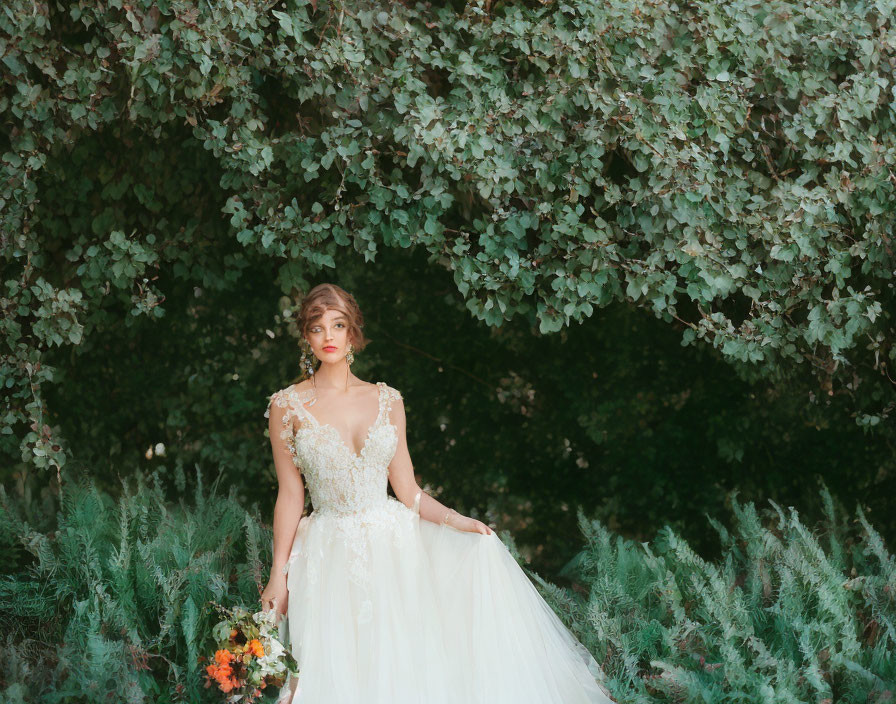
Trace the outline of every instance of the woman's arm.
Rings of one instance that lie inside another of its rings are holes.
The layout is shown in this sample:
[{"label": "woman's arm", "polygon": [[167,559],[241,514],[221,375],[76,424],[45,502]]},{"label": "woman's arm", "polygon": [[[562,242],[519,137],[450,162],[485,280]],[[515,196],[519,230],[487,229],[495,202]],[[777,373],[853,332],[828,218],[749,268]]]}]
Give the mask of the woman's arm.
[{"label": "woman's arm", "polygon": [[481,521],[465,516],[446,506],[422,490],[416,481],[406,439],[406,418],[403,400],[400,394],[396,394],[397,398],[393,398],[390,418],[396,428],[398,442],[395,454],[389,466],[389,480],[397,498],[408,507],[413,507],[419,494],[419,514],[421,518],[437,524],[445,523],[459,530],[484,533],[492,533],[491,529]]},{"label": "woman's arm", "polygon": [[278,493],[274,509],[273,532],[273,553],[272,576],[282,575],[282,571],[288,560],[297,529],[304,507],[304,487],[300,471],[295,463],[291,446],[293,431],[291,417],[287,415],[287,408],[272,402],[269,406],[269,434],[278,481]]}]

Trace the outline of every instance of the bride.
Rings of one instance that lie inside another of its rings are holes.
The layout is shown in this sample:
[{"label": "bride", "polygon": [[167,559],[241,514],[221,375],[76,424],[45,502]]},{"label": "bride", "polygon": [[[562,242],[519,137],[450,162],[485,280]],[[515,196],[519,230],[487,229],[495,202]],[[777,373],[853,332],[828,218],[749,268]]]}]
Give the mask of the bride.
[{"label": "bride", "polygon": [[[403,394],[384,382],[368,383],[351,374],[352,359],[368,342],[362,333],[363,317],[353,296],[334,284],[313,287],[302,303],[299,322],[303,337],[303,363],[310,378],[271,394],[266,412],[279,489],[274,511],[272,574],[261,596],[262,609],[272,608],[287,619],[290,650],[298,662],[299,677],[282,688],[280,701],[295,704],[604,704],[612,702],[600,683],[605,677],[591,653],[567,630],[490,527],[441,503],[419,488],[407,445]],[[302,518],[306,486],[315,510]],[[315,372],[309,352],[321,362]],[[390,483],[397,499],[386,493]]]}]

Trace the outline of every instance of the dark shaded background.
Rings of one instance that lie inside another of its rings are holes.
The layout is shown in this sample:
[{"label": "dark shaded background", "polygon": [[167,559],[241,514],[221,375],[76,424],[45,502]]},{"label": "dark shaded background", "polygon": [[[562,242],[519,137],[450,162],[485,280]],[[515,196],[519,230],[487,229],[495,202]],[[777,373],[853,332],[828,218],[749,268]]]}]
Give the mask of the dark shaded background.
[{"label": "dark shaded background", "polygon": [[[576,509],[627,536],[646,541],[668,523],[706,556],[717,555],[718,545],[704,514],[727,522],[726,495],[736,488],[741,499],[795,506],[809,523],[820,514],[819,478],[850,508],[859,502],[888,541],[893,541],[894,451],[886,437],[865,435],[835,396],[816,400],[811,379],[798,376],[773,382],[750,382],[748,369],[735,369],[710,348],[680,345],[680,331],[642,311],[613,306],[595,312],[591,320],[546,337],[522,317],[493,329],[475,320],[464,307],[449,274],[430,264],[422,251],[389,249],[378,253],[374,265],[355,255],[344,256],[328,279],[354,293],[364,313],[370,345],[356,356],[353,372],[362,379],[387,381],[406,397],[409,448],[420,483],[442,501],[510,532],[534,569],[552,575],[581,547]],[[277,485],[263,416],[269,394],[298,380],[298,343],[282,315],[272,262],[246,260],[232,291],[186,286],[174,276],[160,285],[170,291],[162,320],[120,317],[128,322],[91,333],[79,347],[63,348],[50,362],[65,372],[47,399],[63,434],[76,453],[75,468],[85,468],[113,493],[120,490],[119,478],[141,467],[170,473],[176,465],[204,468],[271,518]],[[54,484],[49,474],[29,472],[31,491]],[[23,479],[10,457],[4,483]]]}]

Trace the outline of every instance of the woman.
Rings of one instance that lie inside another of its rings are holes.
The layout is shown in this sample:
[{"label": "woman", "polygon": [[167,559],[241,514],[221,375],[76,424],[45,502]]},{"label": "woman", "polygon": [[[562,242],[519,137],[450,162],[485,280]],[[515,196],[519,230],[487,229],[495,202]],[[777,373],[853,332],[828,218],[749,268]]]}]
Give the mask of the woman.
[{"label": "woman", "polygon": [[[266,412],[279,487],[274,513],[273,571],[262,596],[262,606],[287,615],[290,648],[300,667],[299,681],[286,684],[280,698],[293,704],[604,704],[612,701],[597,682],[604,677],[594,658],[563,625],[489,526],[440,503],[417,485],[406,441],[406,420],[402,394],[384,382],[367,383],[350,372],[354,352],[364,348],[363,317],[353,297],[338,286],[323,283],[308,292],[300,312],[304,364],[310,378],[272,394]],[[315,510],[302,519],[306,484]],[[315,372],[309,352],[321,361]],[[387,494],[390,483],[397,499]]]}]

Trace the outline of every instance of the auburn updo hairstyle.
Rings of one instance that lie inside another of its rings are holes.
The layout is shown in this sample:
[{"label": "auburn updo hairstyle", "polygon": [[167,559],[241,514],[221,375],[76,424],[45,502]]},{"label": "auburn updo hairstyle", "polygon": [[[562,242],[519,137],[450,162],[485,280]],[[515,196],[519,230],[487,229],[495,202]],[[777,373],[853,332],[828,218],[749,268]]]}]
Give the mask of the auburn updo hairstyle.
[{"label": "auburn updo hairstyle", "polygon": [[312,288],[306,295],[302,301],[299,312],[299,329],[303,338],[307,335],[309,328],[329,309],[337,309],[347,317],[349,337],[354,352],[363,350],[370,341],[363,333],[364,320],[363,315],[354,297],[349,293],[337,285],[329,283],[322,283]]}]

